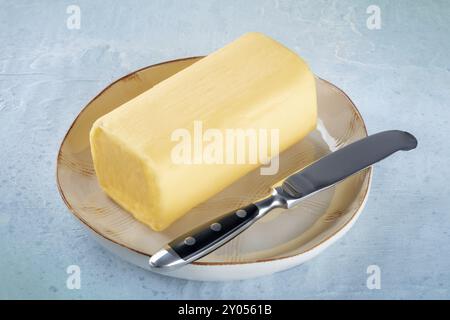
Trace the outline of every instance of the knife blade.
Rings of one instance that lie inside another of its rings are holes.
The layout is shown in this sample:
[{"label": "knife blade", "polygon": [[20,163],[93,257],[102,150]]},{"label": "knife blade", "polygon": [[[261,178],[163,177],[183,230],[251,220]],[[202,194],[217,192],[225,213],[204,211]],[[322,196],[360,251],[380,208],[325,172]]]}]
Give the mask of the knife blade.
[{"label": "knife blade", "polygon": [[327,155],[301,170],[285,179],[281,186],[273,189],[271,195],[259,201],[238,209],[207,222],[178,237],[154,254],[149,260],[149,267],[162,270],[173,270],[199,259],[220,247],[251,226],[255,222],[275,208],[283,208],[288,209],[296,205],[308,196],[332,186],[348,177],[401,150],[407,151],[416,148],[417,140],[413,135],[407,132],[396,130],[382,132],[363,138]]}]

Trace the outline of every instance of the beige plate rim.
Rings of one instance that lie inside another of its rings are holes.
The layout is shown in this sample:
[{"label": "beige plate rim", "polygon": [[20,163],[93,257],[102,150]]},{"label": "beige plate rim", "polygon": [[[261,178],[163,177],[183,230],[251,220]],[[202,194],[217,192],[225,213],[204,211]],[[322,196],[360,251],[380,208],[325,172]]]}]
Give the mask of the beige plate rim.
[{"label": "beige plate rim", "polygon": [[[150,258],[151,255],[129,247],[103,234],[97,230],[81,217],[68,201],[60,184],[59,171],[59,163],[58,158],[60,157],[61,151],[67,137],[75,124],[84,111],[88,108],[90,104],[116,83],[134,75],[143,70],[157,66],[175,62],[202,58],[204,56],[192,56],[194,57],[189,57],[171,60],[143,67],[115,80],[103,89],[92,99],[86,104],[76,117],[65,134],[59,147],[56,162],[56,180],[59,194],[70,211],[80,222],[98,236],[115,244],[139,254],[146,256]],[[305,254],[316,249],[326,242],[333,238],[348,225],[354,221],[367,198],[371,183],[373,170],[371,166],[367,171],[368,182],[365,188],[363,196],[348,221],[332,234],[314,246],[300,253],[274,258],[258,259],[253,261],[233,262],[194,262],[191,264],[202,266],[244,265],[255,264],[274,261],[287,259]],[[319,77],[319,79],[325,82],[339,91],[348,100],[361,122],[366,135],[368,134],[366,126],[361,114],[356,106],[347,94],[341,89],[332,83]]]}]

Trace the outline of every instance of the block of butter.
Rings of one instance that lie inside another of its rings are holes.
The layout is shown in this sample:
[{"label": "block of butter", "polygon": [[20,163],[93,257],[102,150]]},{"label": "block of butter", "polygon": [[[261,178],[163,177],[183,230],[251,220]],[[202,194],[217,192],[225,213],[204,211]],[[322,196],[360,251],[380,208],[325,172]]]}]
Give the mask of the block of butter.
[{"label": "block of butter", "polygon": [[[260,165],[251,161],[235,163],[231,162],[174,161],[174,149],[177,145],[176,132],[192,133],[192,144],[195,139],[195,126],[201,125],[203,132],[209,129],[225,134],[225,130],[277,130],[279,153],[288,148],[304,137],[315,128],[317,115],[315,83],[314,76],[300,57],[276,41],[260,33],[247,33],[233,42],[195,63],[98,119],[94,124],[90,133],[91,151],[99,184],[108,195],[137,219],[157,231],[163,230],[192,208],[208,199]],[[227,147],[222,151],[227,155],[237,150]],[[198,145],[192,147],[193,155]],[[203,140],[206,149],[207,141]]]}]

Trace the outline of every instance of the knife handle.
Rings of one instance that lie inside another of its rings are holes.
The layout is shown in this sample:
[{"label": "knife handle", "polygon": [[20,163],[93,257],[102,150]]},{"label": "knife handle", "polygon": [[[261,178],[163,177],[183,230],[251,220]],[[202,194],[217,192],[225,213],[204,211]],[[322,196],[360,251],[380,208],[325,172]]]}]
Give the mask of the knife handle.
[{"label": "knife handle", "polygon": [[151,257],[149,263],[152,268],[173,267],[185,264],[198,259],[216,249],[229,241],[246,229],[256,221],[260,210],[255,204],[250,204],[237,210],[230,212],[199,226],[192,230],[180,236],[168,244],[164,249],[159,251]]}]

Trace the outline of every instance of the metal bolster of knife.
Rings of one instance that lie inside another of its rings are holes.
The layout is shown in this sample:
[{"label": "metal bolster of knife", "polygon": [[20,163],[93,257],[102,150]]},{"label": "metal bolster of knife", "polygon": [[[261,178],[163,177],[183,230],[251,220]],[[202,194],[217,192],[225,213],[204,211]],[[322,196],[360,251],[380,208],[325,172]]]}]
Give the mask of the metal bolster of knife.
[{"label": "metal bolster of knife", "polygon": [[280,186],[272,189],[270,196],[256,202],[255,204],[259,211],[258,214],[257,219],[259,219],[272,210],[276,208],[281,208],[288,209],[296,205],[301,199],[297,197],[294,197],[285,190],[285,188]]}]

